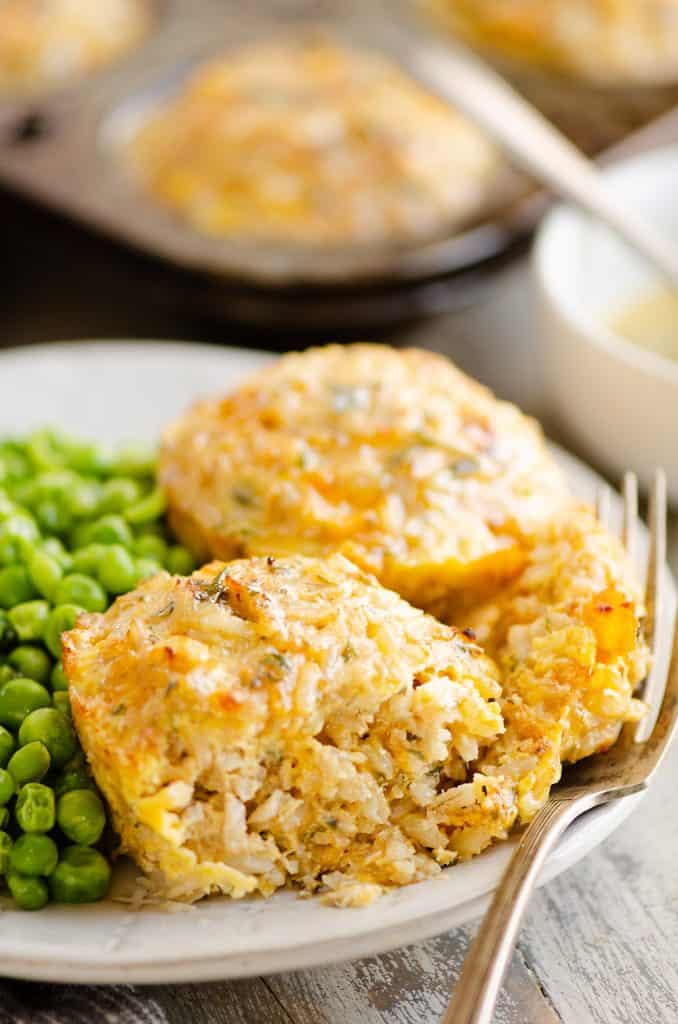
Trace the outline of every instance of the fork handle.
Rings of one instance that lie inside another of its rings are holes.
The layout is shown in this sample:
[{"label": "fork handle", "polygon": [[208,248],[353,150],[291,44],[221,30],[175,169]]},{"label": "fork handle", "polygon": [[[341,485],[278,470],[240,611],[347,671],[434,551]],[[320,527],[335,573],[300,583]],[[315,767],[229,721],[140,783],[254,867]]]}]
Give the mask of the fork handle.
[{"label": "fork handle", "polygon": [[552,798],[534,818],[524,833],[500,882],[490,906],[466,955],[462,971],[441,1024],[490,1024],[498,995],[515,943],[522,918],[544,862],[565,830],[579,816],[606,797],[601,794],[588,794]]}]

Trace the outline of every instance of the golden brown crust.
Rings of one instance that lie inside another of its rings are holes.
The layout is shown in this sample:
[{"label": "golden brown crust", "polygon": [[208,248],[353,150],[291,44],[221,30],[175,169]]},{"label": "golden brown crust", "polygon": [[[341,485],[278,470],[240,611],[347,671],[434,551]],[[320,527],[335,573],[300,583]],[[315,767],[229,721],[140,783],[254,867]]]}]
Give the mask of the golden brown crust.
[{"label": "golden brown crust", "polygon": [[507,832],[515,815],[512,786],[479,776],[467,782],[468,766],[501,731],[496,668],[468,638],[413,608],[338,555],[325,559],[254,559],[208,565],[188,579],[161,574],[116,601],[108,613],[83,616],[63,641],[74,719],[97,780],[110,805],[124,848],[155,878],[158,891],[173,898],[194,899],[217,890],[240,896],[255,889],[267,894],[290,879],[312,890],[322,885],[340,902],[367,899],[378,886],[400,884],[428,876],[459,856],[469,856]]},{"label": "golden brown crust", "polygon": [[297,552],[319,556],[338,550],[414,603],[441,614],[463,594],[476,593],[518,573],[523,563],[521,538],[549,519],[566,497],[566,487],[537,426],[512,406],[502,403],[440,356],[417,349],[398,351],[384,345],[330,346],[284,357],[257,374],[228,397],[201,402],[165,431],[160,459],[160,478],[166,490],[171,522],[180,537],[200,554],[228,559],[242,555]]}]

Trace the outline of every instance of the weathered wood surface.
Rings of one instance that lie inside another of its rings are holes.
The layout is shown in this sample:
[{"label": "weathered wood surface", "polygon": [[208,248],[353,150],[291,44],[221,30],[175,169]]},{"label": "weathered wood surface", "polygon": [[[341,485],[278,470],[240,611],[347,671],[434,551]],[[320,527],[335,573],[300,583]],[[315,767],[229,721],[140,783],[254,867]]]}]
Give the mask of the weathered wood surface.
[{"label": "weathered wood surface", "polygon": [[[150,987],[146,988],[57,986],[8,981],[0,984],[0,1024],[197,1024],[390,1024],[437,1024],[444,1009],[470,937],[471,930],[461,929],[428,942],[349,964],[286,975],[217,984]],[[520,953],[516,954],[496,1013],[495,1024],[559,1024],[560,1020],[524,963]]]},{"label": "weathered wood surface", "polygon": [[[678,770],[678,748],[662,777],[630,820],[602,847],[536,895],[497,1012],[495,1024],[678,1024],[678,816],[674,809],[674,778]],[[461,929],[426,943],[354,963],[289,975],[221,984],[145,988],[82,988],[0,981],[0,1024],[331,1024],[437,1024],[473,929]],[[487,303],[418,330],[411,340],[447,351],[464,367],[531,412],[543,415],[538,370],[526,307],[528,288],[523,271],[512,271],[500,278]],[[12,272],[22,287],[12,290],[12,302],[0,310],[0,330],[6,343],[52,336],[111,336],[117,332],[206,338],[206,325],[197,320],[165,322],[160,314],[124,303],[125,288],[120,284],[120,302],[109,302],[110,263],[101,268],[101,285],[84,305],[79,282],[74,280],[70,294],[63,276],[57,290],[42,289],[15,265]],[[678,518],[673,523],[672,563],[678,570]]]}]

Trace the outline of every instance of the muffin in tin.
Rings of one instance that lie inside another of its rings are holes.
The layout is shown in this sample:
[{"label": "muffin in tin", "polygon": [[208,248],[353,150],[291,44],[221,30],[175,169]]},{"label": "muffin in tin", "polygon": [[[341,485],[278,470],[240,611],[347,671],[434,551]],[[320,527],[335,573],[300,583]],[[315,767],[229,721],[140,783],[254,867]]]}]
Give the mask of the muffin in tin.
[{"label": "muffin in tin", "polygon": [[313,32],[304,38],[255,43],[199,67],[179,91],[147,115],[125,148],[126,164],[141,190],[186,223],[207,236],[329,246],[414,240],[465,225],[493,201],[498,173],[505,167],[495,148],[472,124],[382,56],[344,46]]},{"label": "muffin in tin", "polygon": [[62,82],[111,62],[138,43],[148,31],[151,13],[144,0],[4,0],[0,5],[0,92],[24,91]]},{"label": "muffin in tin", "polygon": [[482,0],[426,0],[427,5],[451,25],[463,39],[493,55],[550,71],[555,71],[593,82],[653,81],[678,78],[678,2],[674,0]]}]

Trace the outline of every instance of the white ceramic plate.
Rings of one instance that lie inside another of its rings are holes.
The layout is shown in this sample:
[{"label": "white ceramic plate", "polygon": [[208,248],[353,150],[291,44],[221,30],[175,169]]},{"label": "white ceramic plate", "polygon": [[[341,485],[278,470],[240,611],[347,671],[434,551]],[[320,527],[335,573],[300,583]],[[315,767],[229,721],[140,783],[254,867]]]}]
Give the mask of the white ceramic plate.
[{"label": "white ceramic plate", "polygon": [[[501,844],[468,863],[446,870],[439,878],[395,891],[364,910],[327,908],[315,899],[301,899],[291,892],[280,892],[268,901],[211,899],[182,914],[147,908],[136,912],[114,901],[83,907],[50,906],[37,915],[13,910],[6,900],[0,923],[0,959],[2,973],[23,978],[77,982],[173,982],[218,979],[294,969],[371,954],[437,934],[480,914],[510,857],[513,843]],[[156,437],[163,423],[172,418],[197,394],[225,390],[269,357],[251,351],[182,344],[114,343],[38,346],[0,353],[0,435],[50,423],[103,440]],[[602,842],[632,812],[638,798],[630,798],[589,813],[569,830],[548,862],[541,881],[547,882]],[[590,499],[599,480],[591,471],[571,457],[560,453],[575,490]]]}]

